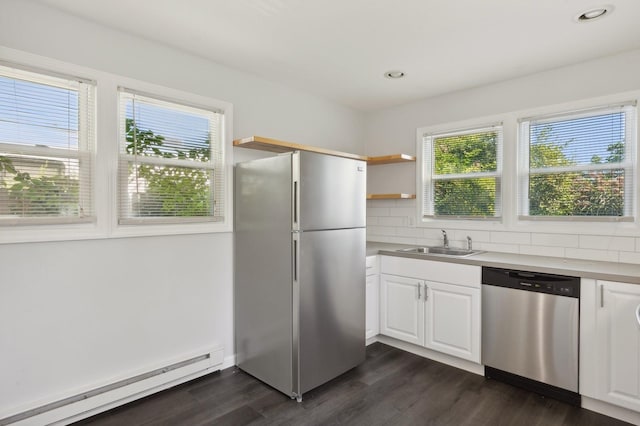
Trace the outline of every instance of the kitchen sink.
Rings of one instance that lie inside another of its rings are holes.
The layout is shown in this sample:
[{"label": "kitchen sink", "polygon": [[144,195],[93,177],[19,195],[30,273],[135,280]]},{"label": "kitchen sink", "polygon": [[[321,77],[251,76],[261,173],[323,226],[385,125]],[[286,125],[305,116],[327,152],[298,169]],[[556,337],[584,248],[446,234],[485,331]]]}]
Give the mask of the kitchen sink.
[{"label": "kitchen sink", "polygon": [[460,257],[465,257],[477,254],[483,252],[479,250],[471,250],[452,248],[448,248],[440,246],[434,247],[420,247],[395,250],[402,253],[421,254],[435,254]]}]

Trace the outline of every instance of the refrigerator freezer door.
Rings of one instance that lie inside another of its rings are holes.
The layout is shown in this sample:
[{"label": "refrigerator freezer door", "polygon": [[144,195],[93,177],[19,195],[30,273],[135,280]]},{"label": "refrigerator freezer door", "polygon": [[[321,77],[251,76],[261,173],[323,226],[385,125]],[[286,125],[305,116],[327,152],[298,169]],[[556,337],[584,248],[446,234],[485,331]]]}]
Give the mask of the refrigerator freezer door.
[{"label": "refrigerator freezer door", "polygon": [[366,163],[362,161],[307,152],[297,152],[298,159],[294,158],[294,164],[299,161],[298,182],[299,223],[297,229],[304,230],[336,229],[362,227],[366,226]]},{"label": "refrigerator freezer door", "polygon": [[303,393],[334,378],[365,360],[365,277],[366,237],[364,228],[305,232],[298,234],[299,254],[298,278],[299,288],[299,370],[300,389],[298,393]]},{"label": "refrigerator freezer door", "polygon": [[235,273],[234,300],[236,363],[242,369],[284,393],[290,395],[293,387],[292,368],[292,250],[291,227],[291,156],[279,156],[238,164],[235,171]]}]

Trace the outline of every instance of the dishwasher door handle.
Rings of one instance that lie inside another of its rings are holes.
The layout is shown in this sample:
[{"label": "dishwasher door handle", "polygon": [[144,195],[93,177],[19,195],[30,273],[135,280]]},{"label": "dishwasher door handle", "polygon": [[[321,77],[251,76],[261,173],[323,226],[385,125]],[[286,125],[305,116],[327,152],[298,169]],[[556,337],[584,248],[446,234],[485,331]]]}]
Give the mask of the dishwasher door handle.
[{"label": "dishwasher door handle", "polygon": [[639,304],[636,309],[635,313],[636,317],[636,319],[639,325],[640,325],[640,304]]}]

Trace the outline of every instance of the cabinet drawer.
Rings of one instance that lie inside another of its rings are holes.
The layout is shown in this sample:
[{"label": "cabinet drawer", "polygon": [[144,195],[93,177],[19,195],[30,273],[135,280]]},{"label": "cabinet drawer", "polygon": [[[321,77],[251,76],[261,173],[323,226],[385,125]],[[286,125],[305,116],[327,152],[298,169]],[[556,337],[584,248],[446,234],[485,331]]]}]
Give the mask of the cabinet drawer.
[{"label": "cabinet drawer", "polygon": [[412,277],[445,283],[455,284],[475,288],[480,288],[481,284],[481,266],[446,262],[390,256],[379,256],[380,260],[380,270],[382,274],[388,274],[408,277]]}]

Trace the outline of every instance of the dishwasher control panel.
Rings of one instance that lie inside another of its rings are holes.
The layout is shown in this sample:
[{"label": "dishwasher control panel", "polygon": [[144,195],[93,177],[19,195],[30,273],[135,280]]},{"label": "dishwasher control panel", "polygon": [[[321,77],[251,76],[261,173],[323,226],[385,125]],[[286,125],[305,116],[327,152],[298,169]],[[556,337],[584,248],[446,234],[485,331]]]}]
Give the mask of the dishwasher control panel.
[{"label": "dishwasher control panel", "polygon": [[579,298],[580,294],[580,279],[576,277],[567,276],[536,272],[487,267],[482,267],[482,284],[504,287],[568,297]]}]

